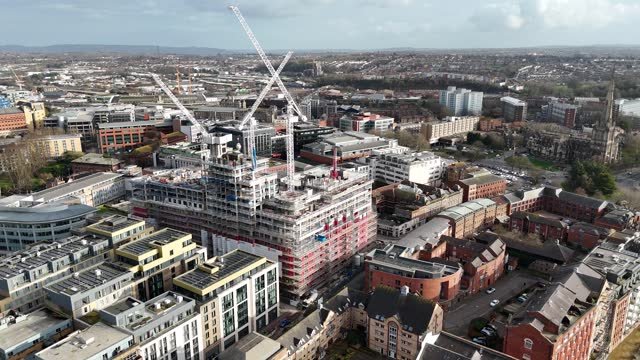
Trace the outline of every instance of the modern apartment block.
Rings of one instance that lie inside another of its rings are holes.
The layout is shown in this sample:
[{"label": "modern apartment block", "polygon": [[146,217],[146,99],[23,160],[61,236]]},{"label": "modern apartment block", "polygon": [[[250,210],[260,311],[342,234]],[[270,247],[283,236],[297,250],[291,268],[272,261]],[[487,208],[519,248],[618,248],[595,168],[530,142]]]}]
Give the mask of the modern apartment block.
[{"label": "modern apartment block", "polygon": [[[249,148],[248,144],[249,138],[249,131],[248,126],[241,130],[238,129],[240,121],[234,120],[228,120],[230,121],[219,122],[214,126],[213,131],[232,135],[232,139],[228,145],[233,148],[239,144],[243,153],[248,157],[247,149]],[[276,135],[275,128],[271,126],[262,124],[258,124],[254,130],[255,136],[255,140],[256,154],[259,156],[271,157],[272,151],[271,147],[272,143],[271,138]]]},{"label": "modern apartment block", "polygon": [[279,303],[278,264],[263,257],[239,250],[235,250],[224,255],[216,257],[200,265],[195,269],[175,278],[173,282],[175,290],[197,301],[203,324],[202,332],[204,340],[206,357],[217,355],[252,332],[260,330],[279,316]]},{"label": "modern apartment block", "polygon": [[61,157],[66,152],[82,152],[81,135],[79,134],[60,134],[56,135],[39,136],[31,139],[26,139],[27,143],[32,145],[37,152],[47,158],[53,159]]},{"label": "modern apartment block", "polygon": [[181,231],[165,228],[155,232],[138,240],[129,242],[115,249],[116,264],[127,269],[134,274],[133,295],[142,301],[155,297],[170,289],[173,278],[195,267],[206,260],[206,251],[192,241],[192,235]]},{"label": "modern apartment block", "polygon": [[482,111],[483,97],[483,92],[477,92],[462,88],[458,89],[454,86],[450,86],[445,90],[441,90],[439,101],[441,105],[447,108],[450,114],[454,116],[469,115],[481,115]]},{"label": "modern apartment block", "polygon": [[8,316],[0,318],[0,359],[7,360],[19,360],[32,358],[33,354],[42,349],[49,343],[57,341],[71,332],[73,327],[72,320],[58,315],[46,309],[42,309],[28,314],[22,314],[18,313],[11,317]]},{"label": "modern apartment block", "polygon": [[369,162],[370,166],[372,179],[390,184],[397,183],[407,180],[413,183],[427,185],[438,185],[447,166],[448,162],[442,158],[430,152],[421,152],[419,153],[395,154],[385,154],[369,158]]},{"label": "modern apartment block", "polygon": [[131,360],[136,358],[133,335],[111,326],[99,322],[83,330],[78,330],[71,333],[65,338],[35,354],[35,360],[66,360],[73,359],[96,360]]},{"label": "modern apartment block", "polygon": [[477,130],[479,121],[479,116],[447,116],[444,120],[432,121],[422,124],[421,133],[426,137],[430,144],[434,144],[438,142],[440,138],[458,135],[465,135],[469,132]]},{"label": "modern apartment block", "polygon": [[508,96],[500,98],[503,108],[503,117],[506,122],[519,122],[526,121],[527,115],[527,102]]},{"label": "modern apartment block", "polygon": [[114,248],[129,241],[135,241],[151,233],[153,229],[146,226],[146,224],[144,220],[118,215],[111,215],[94,222],[83,229],[84,232],[93,236],[108,239],[110,247]]},{"label": "modern apartment block", "polygon": [[26,312],[32,311],[44,304],[45,294],[42,288],[46,285],[71,276],[82,269],[93,266],[107,259],[110,248],[108,240],[78,237],[74,236],[54,242],[41,243],[23,251],[0,258],[0,312],[11,310]]},{"label": "modern apartment block", "polygon": [[35,207],[22,203],[23,196],[11,196],[0,200],[0,255],[22,250],[40,241],[60,241],[70,236],[72,229],[87,225],[87,217],[96,212],[95,208],[81,204],[75,205],[53,204],[40,205]]},{"label": "modern apartment block", "polygon": [[44,287],[47,305],[74,318],[80,318],[93,311],[97,311],[109,306],[131,294],[133,274],[125,269],[114,266],[107,262],[74,273],[65,279],[54,282],[48,282]]},{"label": "modern apartment block", "polygon": [[24,112],[17,108],[13,107],[6,108],[0,109],[0,134],[10,134],[15,131],[27,131],[27,125],[25,116]]},{"label": "modern apartment block", "polygon": [[246,250],[280,262],[282,267],[281,290],[288,298],[297,299],[307,293],[332,281],[351,262],[354,255],[369,248],[376,235],[376,215],[371,206],[371,182],[365,173],[342,173],[336,178],[331,177],[327,168],[318,167],[296,175],[295,191],[288,191],[279,187],[277,175],[268,172],[269,160],[260,158],[256,162],[256,169],[252,171],[252,164],[236,152],[215,160],[211,165],[205,178],[206,185],[198,178],[180,183],[172,182],[162,179],[144,178],[134,184],[134,213],[143,217],[154,217],[161,225],[174,227],[198,235],[202,244],[208,246],[213,254],[222,254],[237,248]]},{"label": "modern apartment block", "polygon": [[173,292],[166,292],[145,302],[132,297],[126,299],[100,311],[102,321],[133,336],[133,340],[142,359],[160,359],[193,360],[203,359],[202,316],[197,312],[195,300]]}]

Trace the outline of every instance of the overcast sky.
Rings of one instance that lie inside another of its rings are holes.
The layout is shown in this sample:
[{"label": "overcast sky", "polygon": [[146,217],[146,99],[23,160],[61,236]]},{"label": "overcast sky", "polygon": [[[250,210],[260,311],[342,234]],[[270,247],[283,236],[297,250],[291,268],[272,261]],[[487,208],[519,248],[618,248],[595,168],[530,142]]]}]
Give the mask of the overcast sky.
[{"label": "overcast sky", "polygon": [[265,49],[369,49],[402,47],[437,48],[511,47],[553,45],[640,44],[640,0],[330,0],[0,0],[3,36],[0,44],[47,45],[58,44],[103,44],[185,46],[199,46],[229,49],[249,49],[251,45],[227,5],[234,4],[239,6]]}]

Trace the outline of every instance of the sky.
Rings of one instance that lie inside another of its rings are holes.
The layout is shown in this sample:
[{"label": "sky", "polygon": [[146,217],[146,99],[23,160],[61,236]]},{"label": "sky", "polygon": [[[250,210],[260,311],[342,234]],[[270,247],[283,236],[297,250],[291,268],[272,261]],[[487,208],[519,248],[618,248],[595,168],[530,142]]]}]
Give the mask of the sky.
[{"label": "sky", "polygon": [[251,44],[228,6],[232,4],[239,7],[265,49],[379,49],[413,47],[418,48],[493,48],[555,45],[640,44],[640,29],[637,24],[640,14],[640,0],[321,0],[0,0],[4,40],[0,40],[0,45],[17,44],[36,46],[59,44],[157,45],[162,46],[197,46],[237,50],[250,49]]}]

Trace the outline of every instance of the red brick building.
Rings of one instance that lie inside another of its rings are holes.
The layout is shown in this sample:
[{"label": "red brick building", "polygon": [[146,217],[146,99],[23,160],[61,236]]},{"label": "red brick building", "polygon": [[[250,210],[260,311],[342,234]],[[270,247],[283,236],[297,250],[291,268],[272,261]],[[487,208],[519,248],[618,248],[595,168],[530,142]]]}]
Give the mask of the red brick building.
[{"label": "red brick building", "polygon": [[478,130],[481,131],[486,132],[493,131],[499,129],[503,127],[503,119],[483,118],[482,117],[479,121],[478,126]]},{"label": "red brick building", "polygon": [[27,130],[27,126],[25,114],[23,111],[17,108],[6,108],[4,109],[0,109],[0,132],[20,130]]},{"label": "red brick building", "polygon": [[420,260],[414,257],[413,249],[398,245],[390,245],[383,249],[376,249],[365,256],[365,287],[367,291],[372,290],[379,286],[387,286],[398,289],[406,285],[411,292],[431,300],[446,303],[454,299],[459,293],[463,271],[459,264],[441,259]]},{"label": "red brick building", "polygon": [[593,249],[606,239],[613,231],[602,227],[587,223],[580,222],[572,225],[567,232],[567,242],[575,247],[578,247],[587,250]]},{"label": "red brick building", "polygon": [[549,286],[531,300],[527,307],[526,316],[515,318],[505,329],[503,352],[518,359],[539,360],[587,360],[591,358],[592,344],[596,322],[596,307],[590,303],[580,300],[574,292],[561,283]]},{"label": "red brick building", "polygon": [[105,123],[98,124],[99,129],[98,134],[98,140],[101,153],[110,152],[114,152],[133,149],[139,146],[143,143],[144,135],[147,130],[153,130],[156,128],[147,122],[142,121],[138,122],[127,122]]},{"label": "red brick building", "polygon": [[517,231],[529,234],[536,234],[546,240],[552,239],[555,240],[563,240],[566,238],[569,226],[567,222],[549,217],[538,215],[533,213],[523,212],[515,212],[511,214],[509,225],[510,230]]},{"label": "red brick building", "polygon": [[369,291],[379,286],[387,286],[399,289],[403,286],[407,286],[411,292],[431,300],[440,302],[445,307],[463,291],[466,294],[474,294],[493,285],[504,273],[506,246],[502,240],[496,237],[486,243],[457,239],[442,235],[440,242],[434,246],[426,245],[426,249],[420,250],[399,245],[390,245],[383,249],[372,250],[365,258],[365,289]]},{"label": "red brick building", "polygon": [[483,228],[490,226],[495,222],[496,218],[506,215],[506,206],[498,204],[490,199],[482,198],[466,202],[456,206],[447,209],[439,213],[435,218],[443,218],[449,221],[451,228],[451,232],[455,238],[463,238]]}]

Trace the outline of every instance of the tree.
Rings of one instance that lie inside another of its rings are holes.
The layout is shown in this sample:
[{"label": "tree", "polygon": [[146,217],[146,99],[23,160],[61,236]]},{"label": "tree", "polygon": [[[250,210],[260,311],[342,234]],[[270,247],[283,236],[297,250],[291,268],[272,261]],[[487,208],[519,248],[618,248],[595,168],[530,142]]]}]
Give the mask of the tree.
[{"label": "tree", "polygon": [[572,166],[569,172],[569,178],[566,182],[562,184],[563,188],[570,191],[577,191],[582,188],[587,195],[592,196],[599,193],[605,196],[611,196],[616,190],[616,185],[615,178],[608,167],[603,164],[590,161],[581,162],[577,161]]}]

